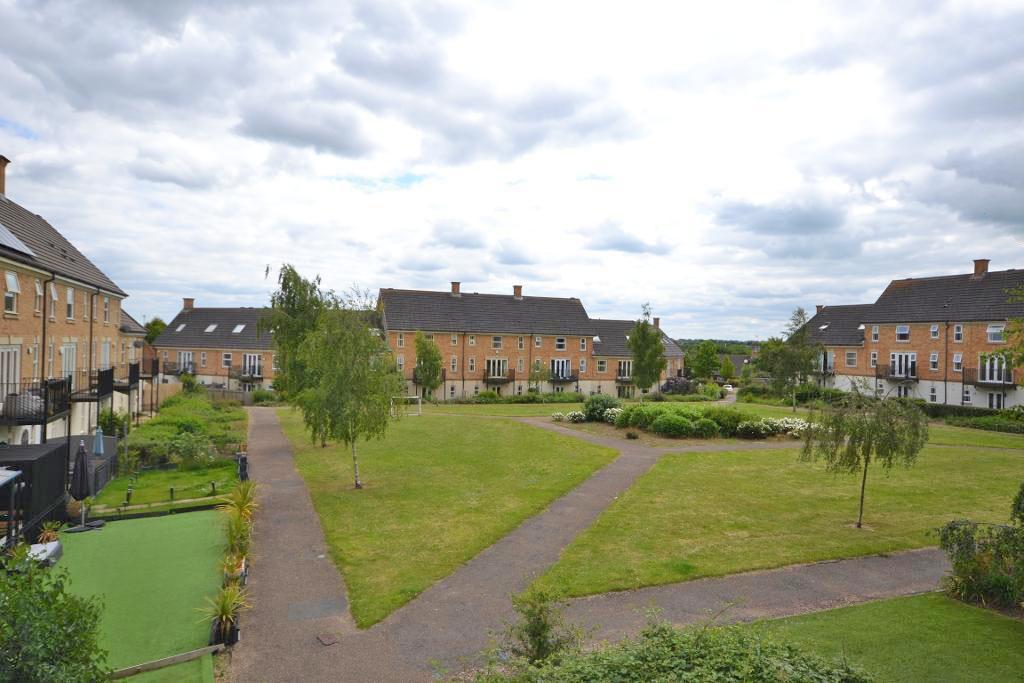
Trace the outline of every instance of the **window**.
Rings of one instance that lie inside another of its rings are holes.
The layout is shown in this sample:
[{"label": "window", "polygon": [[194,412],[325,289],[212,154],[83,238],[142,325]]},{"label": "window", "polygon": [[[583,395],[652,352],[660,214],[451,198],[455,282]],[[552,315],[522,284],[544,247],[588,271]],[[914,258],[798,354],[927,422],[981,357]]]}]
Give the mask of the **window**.
[{"label": "window", "polygon": [[907,378],[914,378],[918,376],[917,369],[917,354],[912,352],[910,353],[890,353],[889,377],[898,379]]},{"label": "window", "polygon": [[619,360],[618,363],[618,367],[617,376],[620,378],[630,378],[632,373],[632,360]]},{"label": "window", "polygon": [[930,339],[939,339],[939,325],[933,324],[930,328]]},{"label": "window", "polygon": [[82,306],[83,318],[82,317],[83,322],[88,321],[91,313],[91,296],[88,292],[83,292]]},{"label": "window", "polygon": [[525,346],[525,340],[524,336],[519,336],[517,340],[517,346],[519,350],[524,350]]},{"label": "window", "polygon": [[475,335],[469,335],[468,340],[468,345],[471,346],[475,346],[476,342],[476,338]]},{"label": "window", "polygon": [[857,351],[847,351],[845,354],[845,363],[846,367],[856,367],[857,363]]},{"label": "window", "polygon": [[232,364],[232,353],[228,352],[224,352],[222,355],[222,367],[226,368],[230,368]]},{"label": "window", "polygon": [[896,330],[896,337],[897,341],[901,341],[905,342],[910,340],[910,329],[909,325],[897,325]]},{"label": "window", "polygon": [[478,385],[474,385],[474,391],[473,389],[474,396],[478,395],[479,393],[479,387]]},{"label": "window", "polygon": [[953,341],[957,343],[963,342],[963,324],[955,324],[954,327]]},{"label": "window", "polygon": [[1001,393],[989,392],[988,395],[988,407],[991,409],[1001,410],[1004,406],[1003,401],[1003,396]]},{"label": "window", "polygon": [[903,384],[897,385],[897,398],[910,398],[910,386]]},{"label": "window", "polygon": [[434,339],[434,335],[431,333],[429,333],[424,335],[426,340],[429,341],[433,341]]},{"label": "window", "polygon": [[566,350],[566,339],[563,337],[557,337],[555,341],[555,350],[562,351]]},{"label": "window", "polygon": [[938,352],[931,352],[929,358],[929,364],[930,370],[935,371],[939,370],[939,356]]},{"label": "window", "polygon": [[542,359],[538,357],[534,361],[534,369],[536,370],[540,370],[543,364],[543,363]]},{"label": "window", "polygon": [[1005,332],[1005,325],[1001,324],[992,324],[987,327],[987,341],[990,343],[1003,343],[1005,340],[1004,330]]},{"label": "window", "polygon": [[582,337],[579,339],[580,351],[586,351],[587,347],[587,341],[585,337]]},{"label": "window", "polygon": [[[104,297],[103,302],[103,323],[109,323],[110,319],[110,297]],[[237,327],[236,333],[241,331],[241,329],[245,325]]]},{"label": "window", "polygon": [[34,312],[41,314],[43,311],[43,295],[44,295],[42,283],[39,279],[34,280],[35,289]]},{"label": "window", "polygon": [[517,371],[521,374],[524,370],[524,360],[521,356],[517,361]]},{"label": "window", "polygon": [[186,326],[187,325],[183,323],[181,324],[180,324],[176,327],[175,332],[181,332]]},{"label": "window", "polygon": [[396,344],[397,348],[404,348],[404,333],[399,332],[398,334],[397,332],[397,342]]},{"label": "window", "polygon": [[204,331],[206,333],[210,333],[214,331],[217,327],[218,325],[215,323],[207,326]]},{"label": "window", "polygon": [[471,372],[475,372],[476,367],[475,358],[472,357],[468,359],[468,371]]},{"label": "window", "polygon": [[492,349],[502,349],[502,336],[492,336]]},{"label": "window", "polygon": [[454,398],[455,396],[456,388],[454,384],[452,384],[449,389],[449,394],[450,398]]},{"label": "window", "polygon": [[872,351],[870,354],[870,367],[873,368],[877,367],[878,353],[877,351]]},{"label": "window", "polygon": [[873,325],[871,329],[871,342],[879,342],[879,325]]},{"label": "window", "polygon": [[579,371],[580,373],[584,373],[586,372],[587,364],[586,359],[582,358],[580,359],[579,360]]},{"label": "window", "polygon": [[961,372],[963,368],[963,353],[955,353],[953,356],[952,368],[954,372]]},{"label": "window", "polygon": [[69,286],[66,290],[66,318],[71,321],[74,317],[74,289]]},{"label": "window", "polygon": [[56,285],[54,283],[50,283],[50,307],[49,316],[51,320],[54,320],[56,315],[56,308],[59,298]]},{"label": "window", "polygon": [[236,324],[232,330],[232,334],[240,334],[244,329],[245,328],[245,324]]},{"label": "window", "polygon": [[597,373],[605,373],[607,370],[607,360],[597,360]]},{"label": "window", "polygon": [[453,374],[457,372],[457,368],[458,360],[456,355],[452,355],[450,359],[450,370]]},{"label": "window", "polygon": [[979,360],[979,379],[984,382],[991,383],[1012,383],[1012,369],[1003,355],[997,354],[982,354]]},{"label": "window", "polygon": [[166,351],[164,351],[162,355],[164,361],[167,361],[168,359],[168,352]]},{"label": "window", "polygon": [[937,402],[937,391],[935,386],[931,386],[929,393],[929,400],[934,403]]},{"label": "window", "polygon": [[5,299],[5,313],[17,313],[17,300],[20,293],[20,285],[18,277],[14,272],[7,271],[5,275],[6,284]]},{"label": "window", "polygon": [[201,369],[206,367],[207,359],[207,352],[200,352],[200,365]]},{"label": "window", "polygon": [[969,386],[964,386],[962,396],[962,403],[969,406],[972,402],[972,398],[971,391]]},{"label": "window", "polygon": [[278,355],[273,353],[272,358],[272,370],[277,373],[280,369]]},{"label": "window", "polygon": [[450,346],[454,347],[457,346],[458,341],[458,337],[456,334],[452,334],[451,336],[450,334]]},{"label": "window", "polygon": [[399,372],[402,372],[404,369],[404,356],[399,355],[396,359],[397,367]]},{"label": "window", "polygon": [[542,344],[542,337],[538,335],[534,337],[534,340],[535,348],[541,348]]}]

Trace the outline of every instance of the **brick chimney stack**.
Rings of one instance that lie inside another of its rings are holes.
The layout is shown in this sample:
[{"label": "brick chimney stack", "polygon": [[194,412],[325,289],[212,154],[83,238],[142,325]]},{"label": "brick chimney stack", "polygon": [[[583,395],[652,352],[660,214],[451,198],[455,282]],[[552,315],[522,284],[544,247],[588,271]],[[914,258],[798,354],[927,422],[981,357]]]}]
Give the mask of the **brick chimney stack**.
[{"label": "brick chimney stack", "polygon": [[5,195],[5,182],[6,166],[10,163],[9,159],[2,155],[0,155],[0,195]]},{"label": "brick chimney stack", "polygon": [[451,284],[451,295],[455,297],[460,297],[460,282],[452,281]]},{"label": "brick chimney stack", "polygon": [[191,311],[194,307],[194,303],[195,299],[191,297],[183,297],[183,311]]},{"label": "brick chimney stack", "polygon": [[990,261],[989,259],[974,259],[974,270],[973,277],[977,279],[983,277],[987,274]]},{"label": "brick chimney stack", "polygon": [[653,320],[653,325],[655,329],[659,329],[660,331],[660,317],[654,317]]},{"label": "brick chimney stack", "polygon": [[825,307],[824,305],[820,304],[816,305],[816,314],[820,314]]},{"label": "brick chimney stack", "polygon": [[522,285],[513,285],[514,296],[515,300],[522,300],[523,296],[522,293],[522,289],[523,289]]}]

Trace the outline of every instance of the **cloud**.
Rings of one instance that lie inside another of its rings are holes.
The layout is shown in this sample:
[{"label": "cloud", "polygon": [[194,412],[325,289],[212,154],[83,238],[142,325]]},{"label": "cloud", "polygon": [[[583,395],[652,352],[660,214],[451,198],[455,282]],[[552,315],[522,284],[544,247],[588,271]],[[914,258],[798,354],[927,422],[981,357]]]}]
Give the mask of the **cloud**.
[{"label": "cloud", "polygon": [[471,229],[457,221],[438,221],[434,226],[430,241],[432,245],[450,247],[458,249],[477,249],[482,248],[487,244],[479,231]]},{"label": "cloud", "polygon": [[1024,142],[1018,142],[977,153],[967,147],[949,151],[944,160],[937,164],[937,168],[954,171],[958,176],[973,179],[983,183],[1024,190]]},{"label": "cloud", "polygon": [[664,255],[670,253],[672,249],[670,244],[659,242],[647,242],[623,230],[619,224],[614,222],[605,224],[595,230],[593,235],[587,240],[587,247],[592,250],[603,251],[616,251],[640,254],[660,254]]},{"label": "cloud", "polygon": [[248,106],[242,113],[242,120],[235,129],[240,134],[273,142],[311,148],[319,152],[333,153],[343,157],[360,157],[370,153],[372,146],[365,136],[359,119],[353,110],[345,107],[328,107],[314,103],[284,105],[275,101],[266,101]]},{"label": "cloud", "polygon": [[529,265],[534,263],[534,259],[523,250],[515,245],[506,242],[498,247],[496,258],[497,263],[514,266],[519,265]]},{"label": "cloud", "polygon": [[724,202],[716,208],[716,219],[719,224],[735,227],[747,232],[763,235],[808,235],[832,232],[843,226],[845,215],[841,209],[833,205],[811,200],[766,205],[735,201]]}]

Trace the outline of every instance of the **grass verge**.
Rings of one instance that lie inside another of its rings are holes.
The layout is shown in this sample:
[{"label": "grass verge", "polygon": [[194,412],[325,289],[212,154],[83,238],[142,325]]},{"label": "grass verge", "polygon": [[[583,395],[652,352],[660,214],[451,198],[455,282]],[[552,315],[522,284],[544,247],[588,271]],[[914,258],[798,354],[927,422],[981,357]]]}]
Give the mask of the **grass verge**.
[{"label": "grass verge", "polygon": [[614,458],[616,452],[511,421],[468,417],[409,417],[392,426],[384,440],[360,444],[360,471],[366,488],[354,491],[349,452],[336,444],[324,449],[310,443],[298,412],[282,408],[278,413],[285,433],[294,447],[297,466],[310,491],[333,558],[346,580],[352,614],[360,627],[372,625],[535,514]]},{"label": "grass verge", "polygon": [[116,507],[126,500],[127,487],[131,486],[133,490],[131,504],[135,505],[170,502],[170,487],[175,487],[174,500],[198,498],[214,495],[211,481],[216,486],[216,495],[221,495],[237,484],[237,463],[233,460],[219,460],[207,467],[190,470],[171,469],[163,470],[146,470],[140,473],[133,483],[128,476],[121,476],[109,482],[96,498],[96,505],[108,507]]}]

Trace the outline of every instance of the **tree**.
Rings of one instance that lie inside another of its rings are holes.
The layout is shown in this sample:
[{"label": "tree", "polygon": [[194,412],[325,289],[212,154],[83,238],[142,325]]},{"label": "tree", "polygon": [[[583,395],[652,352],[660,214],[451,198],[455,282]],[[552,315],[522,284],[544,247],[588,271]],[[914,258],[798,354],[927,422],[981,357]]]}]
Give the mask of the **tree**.
[{"label": "tree", "polygon": [[358,439],[382,438],[391,419],[392,398],[402,392],[404,383],[385,341],[369,323],[372,311],[345,309],[333,304],[321,312],[313,329],[300,343],[295,359],[304,371],[303,385],[294,401],[303,413],[304,422],[314,442],[339,441],[351,448],[355,488],[361,488],[356,444]]},{"label": "tree", "polygon": [[799,385],[813,372],[815,360],[820,352],[820,346],[811,340],[807,322],[808,318],[803,308],[798,307],[793,313],[787,326],[785,339],[771,338],[762,345],[761,352],[755,363],[770,376],[772,389],[780,395],[790,395],[792,400],[792,410],[796,411],[796,395]]},{"label": "tree", "polygon": [[529,389],[539,393],[542,382],[547,381],[550,377],[550,372],[544,368],[540,361],[536,361],[529,369],[528,379]]},{"label": "tree", "polygon": [[[1006,349],[1003,353],[1007,367],[1024,367],[1024,317],[1010,320],[1005,332],[1007,344]],[[1024,303],[1024,285],[1009,291],[1009,303]]]},{"label": "tree", "polygon": [[258,323],[258,330],[272,334],[276,353],[277,367],[275,371],[274,388],[286,399],[299,393],[305,384],[305,368],[299,357],[299,347],[315,326],[321,313],[327,308],[338,303],[334,292],[321,290],[319,275],[311,280],[302,277],[292,265],[284,264],[278,273],[278,288],[271,296],[270,312]]},{"label": "tree", "polygon": [[642,308],[642,317],[633,328],[627,340],[627,345],[632,353],[632,376],[635,384],[643,390],[656,383],[667,366],[667,361],[664,355],[664,345],[661,332],[650,323],[650,304],[644,304]]},{"label": "tree", "polygon": [[426,390],[428,396],[441,385],[442,365],[442,357],[439,349],[433,341],[428,339],[421,332],[417,331],[415,337],[415,343],[416,363],[414,373],[414,382]]},{"label": "tree", "polygon": [[709,379],[720,369],[720,363],[715,342],[711,340],[705,340],[698,345],[694,350],[686,359],[686,366],[692,371],[695,378],[700,379]]},{"label": "tree", "polygon": [[148,344],[153,344],[156,339],[167,327],[167,323],[159,317],[155,317],[145,323],[144,327],[146,331],[145,340]]},{"label": "tree", "polygon": [[730,358],[727,356],[721,360],[720,372],[721,376],[726,379],[730,379],[735,376],[736,372],[735,366]]},{"label": "tree", "polygon": [[829,472],[861,473],[860,503],[856,527],[862,528],[865,494],[868,469],[872,461],[879,461],[887,472],[897,463],[907,467],[915,463],[928,438],[928,422],[925,413],[911,402],[900,399],[885,400],[866,394],[855,383],[849,393],[819,414],[811,416],[812,427],[806,430],[801,459],[807,461],[824,460]]},{"label": "tree", "polygon": [[90,681],[107,680],[106,654],[99,646],[100,605],[95,598],[84,598],[70,593],[66,588],[68,577],[66,570],[46,568],[28,557],[27,546],[19,546],[10,554],[0,552],[0,681]]}]

